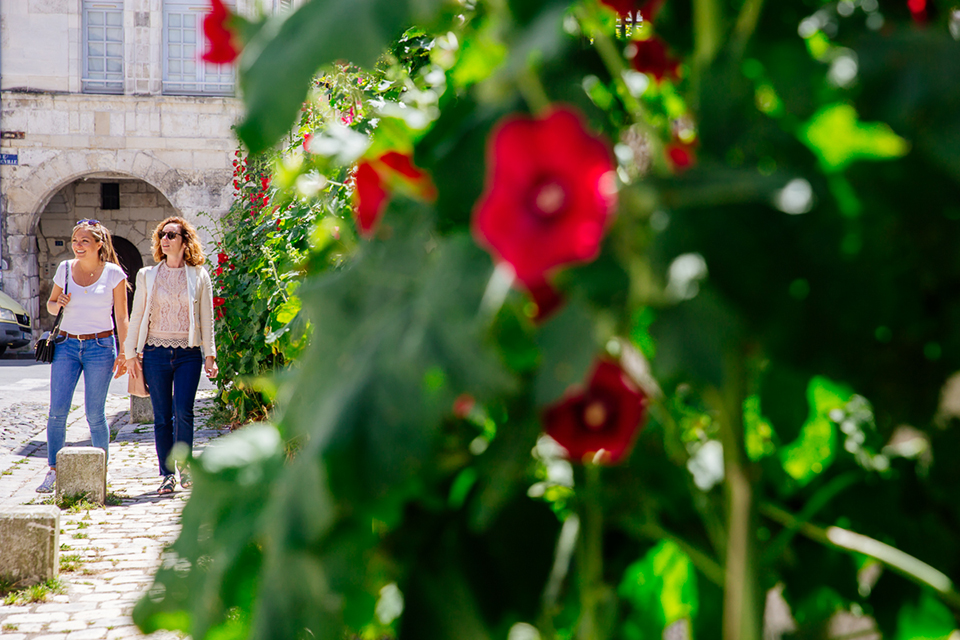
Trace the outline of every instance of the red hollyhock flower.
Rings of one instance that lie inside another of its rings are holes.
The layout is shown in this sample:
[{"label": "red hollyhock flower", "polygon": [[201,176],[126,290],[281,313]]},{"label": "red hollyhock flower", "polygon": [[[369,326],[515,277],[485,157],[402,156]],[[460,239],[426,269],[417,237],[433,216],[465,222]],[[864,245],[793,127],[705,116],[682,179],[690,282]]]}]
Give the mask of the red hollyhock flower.
[{"label": "red hollyhock flower", "polygon": [[573,461],[582,462],[584,458],[602,451],[600,461],[609,464],[617,463],[628,453],[634,440],[646,417],[646,395],[615,362],[600,360],[595,366],[587,388],[581,392],[568,396],[544,410],[542,419],[546,433],[561,445]]},{"label": "red hollyhock flower", "polygon": [[219,307],[224,305],[226,301],[223,297],[214,296],[213,299],[213,304],[214,308]]},{"label": "red hollyhock flower", "polygon": [[465,393],[458,396],[453,403],[453,411],[455,416],[462,419],[467,418],[474,407],[476,402],[472,395]]},{"label": "red hollyhock flower", "polygon": [[928,22],[927,5],[927,0],[908,0],[907,4],[914,21],[919,25],[924,26]]},{"label": "red hollyhock flower", "polygon": [[679,143],[672,143],[667,145],[665,150],[668,158],[675,171],[682,172],[694,165],[697,161],[691,145],[686,145]]},{"label": "red hollyhock flower", "polygon": [[655,36],[649,39],[632,43],[637,49],[636,53],[632,59],[632,64],[635,70],[652,75],[658,82],[666,76],[676,76],[679,65],[679,62],[668,55],[665,43]]},{"label": "red hollyhock flower", "polygon": [[536,307],[536,314],[532,317],[535,323],[540,324],[546,321],[556,311],[562,306],[565,300],[562,294],[553,287],[547,280],[542,280],[537,282],[523,282],[522,284],[531,297]]},{"label": "red hollyhock flower", "polygon": [[611,8],[619,15],[624,15],[636,12],[640,13],[643,19],[648,21],[653,20],[660,9],[664,0],[601,0],[601,3]]},{"label": "red hollyhock flower", "polygon": [[223,252],[219,252],[221,253],[218,253],[218,265],[222,265],[229,261],[227,260],[229,259],[227,254]]},{"label": "red hollyhock flower", "polygon": [[518,279],[525,283],[543,282],[547,271],[568,264],[593,260],[598,254],[601,241],[616,203],[614,168],[606,144],[586,130],[579,115],[570,109],[557,109],[540,118],[508,117],[498,125],[488,141],[486,188],[473,213],[474,236],[500,260],[512,266]]},{"label": "red hollyhock flower", "polygon": [[239,54],[239,49],[235,42],[234,34],[227,26],[232,16],[222,0],[211,0],[211,11],[205,15],[203,22],[203,29],[208,45],[202,57],[204,61],[219,64],[224,64],[233,62]]},{"label": "red hollyhock flower", "polygon": [[383,187],[380,176],[372,164],[367,161],[362,161],[358,164],[355,176],[355,209],[358,225],[362,235],[371,235],[387,202],[387,193]]},{"label": "red hollyhock flower", "polygon": [[430,200],[436,197],[436,191],[428,175],[414,165],[409,155],[394,151],[388,151],[375,160],[363,160],[358,164],[355,176],[355,209],[359,228],[362,235],[369,236],[374,232],[376,225],[386,206],[389,196],[385,185],[400,186],[420,197]]}]

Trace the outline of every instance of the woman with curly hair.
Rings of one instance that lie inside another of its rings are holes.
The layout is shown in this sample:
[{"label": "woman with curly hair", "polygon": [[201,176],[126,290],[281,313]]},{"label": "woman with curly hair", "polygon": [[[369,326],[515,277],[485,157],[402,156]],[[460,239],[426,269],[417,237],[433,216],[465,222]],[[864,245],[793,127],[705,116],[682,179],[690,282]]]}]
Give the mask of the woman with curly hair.
[{"label": "woman with curly hair", "polygon": [[[176,486],[175,465],[170,458],[175,446],[182,443],[188,456],[192,451],[194,428],[194,404],[202,367],[211,379],[217,375],[213,322],[212,280],[203,265],[205,258],[196,229],[183,218],[172,215],[158,224],[153,235],[153,255],[158,265],[138,271],[136,290],[124,352],[128,374],[135,379],[142,375],[149,391],[154,414],[154,431],[161,483],[157,494],[171,494]],[[191,483],[187,468],[180,466],[180,487],[189,488]]]},{"label": "woman with curly hair", "polygon": [[93,446],[103,449],[109,455],[109,428],[106,421],[105,403],[111,377],[119,377],[125,371],[125,360],[117,354],[113,315],[116,319],[116,331],[121,342],[125,339],[128,327],[126,275],[118,263],[110,232],[98,220],[86,219],[78,222],[72,231],[71,244],[75,259],[61,262],[54,276],[54,285],[47,303],[47,311],[54,316],[63,308],[59,336],[49,336],[56,344],[51,370],[51,398],[47,429],[47,452],[49,469],[37,493],[51,493],[56,485],[57,453],[65,445],[66,422],[80,374],[84,375],[84,406]]}]

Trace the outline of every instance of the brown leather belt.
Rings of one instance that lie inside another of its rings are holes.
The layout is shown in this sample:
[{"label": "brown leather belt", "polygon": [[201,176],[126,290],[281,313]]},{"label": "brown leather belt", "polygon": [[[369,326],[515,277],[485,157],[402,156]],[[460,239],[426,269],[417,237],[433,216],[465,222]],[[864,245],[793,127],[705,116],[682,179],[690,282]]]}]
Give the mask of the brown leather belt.
[{"label": "brown leather belt", "polygon": [[82,340],[98,339],[113,336],[113,330],[107,330],[98,333],[84,334],[72,334],[62,331],[59,332],[59,336],[64,337]]}]

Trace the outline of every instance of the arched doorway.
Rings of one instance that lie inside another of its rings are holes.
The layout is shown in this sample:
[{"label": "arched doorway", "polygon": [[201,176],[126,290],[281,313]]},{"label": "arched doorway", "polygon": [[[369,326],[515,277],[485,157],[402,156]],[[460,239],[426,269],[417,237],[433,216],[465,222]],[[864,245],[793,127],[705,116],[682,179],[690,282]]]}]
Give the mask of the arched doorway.
[{"label": "arched doorway", "polygon": [[135,245],[125,238],[117,236],[113,236],[113,242],[119,263],[127,275],[127,280],[131,287],[128,293],[128,314],[132,308],[133,301],[136,285],[136,277],[137,273],[143,266],[143,260],[140,252]]},{"label": "arched doorway", "polygon": [[[105,175],[101,173],[82,177],[63,186],[51,197],[40,216],[36,230],[37,259],[39,268],[38,297],[44,303],[49,296],[53,276],[59,263],[73,257],[70,247],[70,237],[77,220],[89,218],[99,220],[111,231],[119,261],[126,272],[129,280],[134,286],[137,271],[146,264],[152,264],[152,233],[157,223],[165,218],[179,213],[159,190],[143,180],[123,175]],[[45,304],[40,304],[38,325],[41,331],[50,329],[55,318],[46,312]],[[133,291],[129,291],[128,306],[133,304]]]}]

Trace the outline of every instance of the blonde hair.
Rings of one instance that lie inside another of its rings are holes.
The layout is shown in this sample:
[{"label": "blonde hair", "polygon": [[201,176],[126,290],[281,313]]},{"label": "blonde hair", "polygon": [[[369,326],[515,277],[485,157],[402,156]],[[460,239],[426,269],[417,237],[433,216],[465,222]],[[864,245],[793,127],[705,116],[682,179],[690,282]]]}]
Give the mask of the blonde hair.
[{"label": "blonde hair", "polygon": [[98,257],[101,262],[111,262],[119,266],[119,263],[110,232],[102,223],[90,220],[84,220],[77,223],[72,232],[71,237],[71,242],[75,237],[76,233],[80,230],[85,230],[89,232],[97,242],[101,243],[98,253]]},{"label": "blonde hair", "polygon": [[152,238],[152,245],[153,257],[158,264],[167,258],[162,252],[159,235],[165,226],[172,223],[180,226],[184,247],[184,261],[191,266],[198,266],[204,264],[205,260],[203,249],[200,243],[197,231],[187,220],[178,216],[170,216],[159,223],[154,230]]}]

